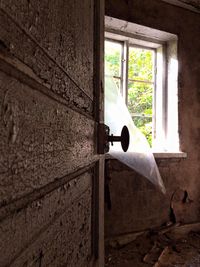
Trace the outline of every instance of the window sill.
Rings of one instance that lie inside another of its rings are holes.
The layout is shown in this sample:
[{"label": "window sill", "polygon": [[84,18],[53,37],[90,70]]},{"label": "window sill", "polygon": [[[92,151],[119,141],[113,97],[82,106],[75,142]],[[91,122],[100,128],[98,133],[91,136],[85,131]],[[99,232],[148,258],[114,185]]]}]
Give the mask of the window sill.
[{"label": "window sill", "polygon": [[175,158],[173,159],[180,158],[187,158],[187,153],[183,152],[153,152],[154,157],[157,158],[171,159]]},{"label": "window sill", "polygon": [[[187,158],[187,153],[185,152],[153,152],[154,157],[157,159],[179,159],[183,158],[181,159]],[[105,158],[108,159],[115,159],[115,158],[108,154],[106,154]]]}]

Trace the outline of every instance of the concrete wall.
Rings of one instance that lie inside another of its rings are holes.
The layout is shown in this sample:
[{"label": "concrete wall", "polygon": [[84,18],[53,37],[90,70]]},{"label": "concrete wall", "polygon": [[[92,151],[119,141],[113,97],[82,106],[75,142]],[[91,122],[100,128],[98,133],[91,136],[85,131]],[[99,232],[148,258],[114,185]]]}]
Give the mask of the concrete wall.
[{"label": "concrete wall", "polygon": [[179,76],[178,88],[179,96],[179,119],[180,141],[181,150],[188,153],[187,159],[157,159],[160,171],[163,179],[166,186],[167,192],[165,196],[158,192],[150,182],[115,160],[108,161],[108,172],[111,179],[110,188],[112,207],[111,211],[107,210],[105,219],[106,231],[106,236],[113,236],[128,233],[158,226],[164,225],[170,221],[175,222],[189,223],[199,221],[200,219],[200,156],[199,140],[200,134],[200,98],[200,42],[199,35],[200,15],[184,9],[160,1],[152,0],[137,0],[133,1],[115,0],[106,0],[106,15],[136,23],[172,33],[177,34],[179,39],[178,44]]}]

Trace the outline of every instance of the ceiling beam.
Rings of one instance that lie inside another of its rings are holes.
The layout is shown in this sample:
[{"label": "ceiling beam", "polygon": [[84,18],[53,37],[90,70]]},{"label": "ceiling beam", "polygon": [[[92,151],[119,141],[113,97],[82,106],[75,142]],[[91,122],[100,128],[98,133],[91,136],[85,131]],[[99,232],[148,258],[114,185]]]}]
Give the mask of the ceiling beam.
[{"label": "ceiling beam", "polygon": [[162,1],[175,5],[179,6],[183,8],[188,9],[192,11],[200,13],[200,0],[162,0]]}]

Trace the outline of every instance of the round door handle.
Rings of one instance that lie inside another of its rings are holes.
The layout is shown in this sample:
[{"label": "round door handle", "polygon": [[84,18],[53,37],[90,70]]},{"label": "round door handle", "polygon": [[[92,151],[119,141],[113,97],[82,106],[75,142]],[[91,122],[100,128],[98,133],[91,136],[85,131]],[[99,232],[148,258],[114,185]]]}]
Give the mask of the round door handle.
[{"label": "round door handle", "polygon": [[115,136],[112,134],[108,136],[108,142],[111,142],[111,145],[113,145],[113,142],[121,142],[121,145],[124,152],[126,152],[128,150],[130,139],[129,131],[127,127],[128,126],[123,126],[121,133],[121,136]]}]

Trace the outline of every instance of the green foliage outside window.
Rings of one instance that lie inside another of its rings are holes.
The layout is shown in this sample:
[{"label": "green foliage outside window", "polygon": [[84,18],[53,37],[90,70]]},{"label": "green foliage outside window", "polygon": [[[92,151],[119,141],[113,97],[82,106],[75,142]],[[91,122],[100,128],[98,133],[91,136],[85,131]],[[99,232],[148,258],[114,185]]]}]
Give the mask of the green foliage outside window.
[{"label": "green foliage outside window", "polygon": [[[154,53],[152,50],[130,47],[129,50],[128,75],[128,101],[127,105],[133,119],[134,123],[141,131],[146,137],[151,147],[152,145],[152,121],[153,111],[152,107],[153,99],[153,75],[154,77],[153,69],[154,65],[153,63],[154,57]],[[112,42],[106,42],[105,51],[105,62],[112,76],[120,76],[121,56],[121,45],[112,48]]]},{"label": "green foliage outside window", "polygon": [[150,145],[152,145],[152,86],[148,84],[135,82],[133,83],[129,83],[128,88],[128,108],[130,112],[133,119],[134,123],[141,131],[146,137]]},{"label": "green foliage outside window", "polygon": [[105,59],[106,65],[109,70],[108,76],[109,75],[116,76],[120,76],[120,75],[121,69],[120,71],[121,65],[121,53],[122,48],[121,44],[120,44],[113,42],[106,41],[105,44]]},{"label": "green foliage outside window", "polygon": [[128,78],[131,79],[135,79],[145,81],[153,81],[153,51],[139,48],[131,47],[129,50],[129,57]]},{"label": "green foliage outside window", "polygon": [[[128,87],[128,108],[132,116],[133,120],[135,124],[141,131],[146,137],[151,147],[152,144],[152,118],[153,88],[153,84],[150,82],[153,82],[153,51],[139,48],[131,47],[129,50],[128,75],[129,82]],[[133,82],[132,80],[142,81],[146,81],[148,83],[142,82]]]}]

